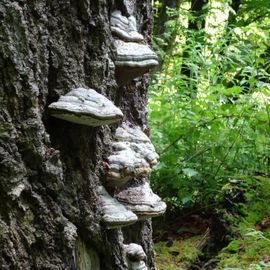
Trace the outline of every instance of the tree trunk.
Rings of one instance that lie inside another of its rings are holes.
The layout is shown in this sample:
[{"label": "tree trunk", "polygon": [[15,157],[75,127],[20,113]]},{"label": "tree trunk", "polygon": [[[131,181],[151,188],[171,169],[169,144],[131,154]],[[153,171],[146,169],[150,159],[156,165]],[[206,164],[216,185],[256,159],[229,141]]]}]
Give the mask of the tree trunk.
[{"label": "tree trunk", "polygon": [[[109,25],[110,13],[117,7],[125,7],[125,0],[101,0],[97,1],[83,0],[19,1],[1,0],[0,6],[0,178],[0,269],[54,269],[107,270],[128,269],[122,245],[131,241],[141,245],[146,253],[148,269],[154,269],[151,233],[151,220],[140,221],[130,227],[107,230],[101,223],[101,210],[96,189],[104,180],[103,160],[110,150],[111,139],[117,125],[90,127],[74,124],[50,117],[48,113],[48,105],[75,87],[90,87],[111,99],[124,112],[124,119],[142,127],[146,125],[146,93],[147,75],[133,81],[127,85],[118,87],[114,75],[114,69],[109,63],[113,56],[112,37]],[[148,42],[152,16],[149,0],[129,1],[135,4],[135,15],[139,29]]]},{"label": "tree trunk", "polygon": [[[189,21],[189,26],[188,24],[189,29],[196,30],[203,29],[205,26],[205,22],[204,18],[203,20],[199,18],[202,14],[203,16],[203,6],[207,4],[208,0],[207,1],[203,0],[192,0],[191,7],[191,12],[193,16],[194,17],[192,21]],[[198,23],[199,21],[199,25]],[[197,18],[199,19],[196,19]]]},{"label": "tree trunk", "polygon": [[167,13],[168,8],[174,8],[176,9],[180,7],[181,1],[182,0],[161,0],[162,4],[160,8],[158,10],[158,18],[159,19],[155,20],[155,27],[154,29],[155,35],[160,36],[164,34],[166,30],[165,25],[165,24],[170,18]]}]

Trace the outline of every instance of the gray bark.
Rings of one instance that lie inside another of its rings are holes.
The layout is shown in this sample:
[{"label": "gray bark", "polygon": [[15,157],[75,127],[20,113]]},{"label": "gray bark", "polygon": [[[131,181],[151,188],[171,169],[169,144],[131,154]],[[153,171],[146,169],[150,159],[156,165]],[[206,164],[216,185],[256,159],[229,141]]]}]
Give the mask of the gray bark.
[{"label": "gray bark", "polygon": [[[61,0],[39,1],[21,0],[17,1],[1,0],[0,5],[0,269],[76,269],[107,270],[128,269],[123,250],[122,243],[134,242],[142,246],[147,255],[147,262],[149,269],[154,269],[151,237],[152,229],[150,220],[142,221],[124,229],[106,230],[100,222],[101,211],[96,190],[97,185],[104,182],[104,173],[103,162],[110,150],[111,137],[118,124],[93,128],[70,123],[50,117],[48,113],[48,105],[75,87],[90,87],[110,98],[126,114],[124,119],[146,128],[146,88],[148,76],[141,77],[120,88],[116,84],[114,70],[109,64],[108,58],[113,58],[112,38],[109,26],[110,12],[117,6],[124,9],[124,4],[119,0],[114,3],[109,0],[92,1],[88,0]],[[148,41],[151,24],[151,14],[150,1],[139,0],[136,5],[135,14],[140,31]]]}]

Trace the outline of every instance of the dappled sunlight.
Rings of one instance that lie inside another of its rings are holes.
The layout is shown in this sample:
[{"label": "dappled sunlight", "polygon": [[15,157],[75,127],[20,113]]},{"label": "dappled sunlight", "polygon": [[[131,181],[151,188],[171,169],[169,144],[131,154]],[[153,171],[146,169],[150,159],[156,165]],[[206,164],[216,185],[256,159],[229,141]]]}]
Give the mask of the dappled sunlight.
[{"label": "dappled sunlight", "polygon": [[207,36],[207,42],[212,43],[216,42],[217,38],[222,37],[224,31],[228,21],[229,14],[230,12],[234,12],[227,1],[225,0],[210,0],[209,7],[210,11],[206,19],[205,27],[205,31],[208,35]]},{"label": "dappled sunlight", "polygon": [[[206,5],[196,6],[199,2],[192,2],[188,12],[184,9],[170,7],[163,32],[153,36],[154,45],[162,60],[162,67],[153,77],[149,90],[149,121],[151,129],[151,137],[160,156],[160,163],[154,168],[151,177],[153,189],[166,201],[170,213],[184,213],[198,209],[211,212],[214,217],[212,221],[216,228],[210,231],[211,237],[206,241],[204,254],[195,263],[198,267],[184,268],[189,270],[198,269],[210,259],[209,254],[215,258],[209,263],[213,269],[227,269],[223,267],[238,267],[242,270],[251,269],[267,269],[267,261],[264,257],[268,250],[262,241],[262,252],[256,257],[236,249],[235,261],[227,259],[227,251],[222,251],[225,257],[215,257],[217,252],[230,243],[229,239],[234,239],[248,246],[243,232],[243,243],[239,240],[235,228],[245,223],[243,211],[256,215],[256,209],[248,207],[251,199],[258,205],[264,205],[267,200],[257,202],[253,193],[256,187],[259,195],[261,191],[256,176],[263,176],[267,178],[270,174],[269,160],[270,154],[270,82],[269,78],[270,64],[270,15],[270,3],[259,0],[244,0],[238,5],[229,1],[210,0]],[[163,269],[167,263],[173,269],[182,269],[177,256],[171,257],[167,254],[164,259]],[[252,228],[261,217],[256,216],[257,220],[250,221],[244,230]],[[155,9],[156,26],[161,7]],[[162,253],[166,247],[161,245],[158,252]],[[265,208],[264,216],[270,215],[269,211]],[[178,21],[182,15],[187,19]],[[269,239],[269,233],[263,236]],[[252,250],[258,250],[255,245]],[[223,226],[227,222],[229,226]],[[236,264],[237,259],[241,262]]]}]

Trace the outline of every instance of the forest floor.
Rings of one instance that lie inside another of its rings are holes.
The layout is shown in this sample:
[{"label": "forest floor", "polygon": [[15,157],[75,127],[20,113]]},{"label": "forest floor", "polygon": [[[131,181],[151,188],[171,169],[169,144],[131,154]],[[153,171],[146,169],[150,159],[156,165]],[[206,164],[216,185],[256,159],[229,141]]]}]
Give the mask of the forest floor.
[{"label": "forest floor", "polygon": [[[168,224],[162,234],[160,229],[155,236],[155,254],[156,270],[193,270],[197,269],[248,270],[270,270],[270,217],[265,218],[246,234],[245,237],[240,237],[231,241],[228,246],[223,249],[214,257],[212,261],[206,261],[202,263],[200,257],[204,257],[202,250],[203,247],[206,243],[208,235],[208,229],[196,223],[201,219],[205,226],[209,221],[195,215],[190,218],[190,223],[186,222],[179,225],[177,232],[175,222],[169,231]],[[263,229],[260,224],[268,224]]]},{"label": "forest floor", "polygon": [[190,217],[174,219],[167,223],[167,222],[162,224],[166,224],[158,227],[160,228],[156,230],[154,236],[155,247],[155,251],[156,257],[155,256],[156,266],[156,270],[183,270],[188,269],[191,264],[196,261],[198,257],[201,253],[199,248],[203,243],[208,230],[209,222],[209,218],[196,215],[191,215]]},{"label": "forest floor", "polygon": [[236,184],[228,184],[221,190],[225,197],[222,197],[219,206],[215,207],[212,213],[204,214],[191,214],[184,217],[180,215],[176,214],[167,215],[163,220],[159,219],[154,224],[155,259],[157,270],[195,270],[199,269],[204,270],[270,270],[270,177],[257,177],[255,178],[244,178]]}]

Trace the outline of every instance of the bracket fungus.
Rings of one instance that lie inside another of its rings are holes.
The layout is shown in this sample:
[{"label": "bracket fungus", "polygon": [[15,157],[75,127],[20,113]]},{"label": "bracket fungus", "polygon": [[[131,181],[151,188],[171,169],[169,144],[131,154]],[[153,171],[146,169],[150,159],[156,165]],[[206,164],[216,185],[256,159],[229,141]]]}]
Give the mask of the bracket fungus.
[{"label": "bracket fungus", "polygon": [[158,64],[158,58],[155,52],[151,50],[151,48],[145,44],[141,44],[133,42],[125,42],[121,40],[115,40],[116,54],[116,58],[115,63],[116,69],[115,73],[116,75],[116,79],[119,84],[122,84],[142,75]]},{"label": "bracket fungus", "polygon": [[126,253],[126,255],[129,265],[129,269],[134,270],[147,270],[147,268],[144,261],[146,259],[146,255],[142,247],[142,246],[139,245],[134,243],[132,243],[128,245],[124,245],[124,249]]},{"label": "bracket fungus", "polygon": [[154,148],[150,140],[144,132],[140,128],[136,126],[132,126],[128,123],[122,123],[122,126],[118,127],[115,134],[115,140],[112,145],[113,152],[108,158],[108,163],[109,167],[107,175],[108,184],[114,186],[120,186],[124,184],[134,177],[140,178],[145,177],[151,172],[151,167],[156,164],[159,157]]},{"label": "bracket fungus", "polygon": [[120,109],[115,106],[111,101],[104,96],[91,89],[80,88],[76,88],[71,91],[65,95],[60,97],[58,101],[53,103],[49,105],[49,109],[50,113],[53,117],[59,118],[67,121],[79,124],[90,126],[97,126],[114,123],[122,119],[123,115]]},{"label": "bracket fungus", "polygon": [[149,183],[145,182],[144,184],[136,186],[132,186],[128,187],[121,191],[115,196],[118,201],[124,204],[127,208],[133,212],[141,219],[147,218],[154,217],[161,215],[166,211],[166,206],[165,202],[161,201],[160,197],[154,193],[150,187]]},{"label": "bracket fungus", "polygon": [[128,41],[130,41],[139,42],[144,40],[143,36],[139,33],[137,31],[137,25],[135,17],[133,16],[126,17],[121,15],[121,13],[119,10],[115,10],[111,15],[111,29],[112,33],[113,33],[121,39]]},{"label": "bracket fungus", "polygon": [[125,8],[126,13],[130,15],[133,14],[134,14],[134,13],[136,6],[136,2],[138,1],[134,0],[122,0],[124,8]]},{"label": "bracket fungus", "polygon": [[104,187],[100,185],[97,189],[98,194],[100,197],[103,214],[102,216],[102,220],[106,227],[110,229],[115,228],[124,227],[122,226],[127,226],[134,223],[138,220],[137,216],[131,211],[129,210],[115,199],[116,198],[111,197]]},{"label": "bracket fungus", "polygon": [[148,269],[144,261],[140,261],[138,262],[129,262],[129,269],[132,270],[148,270]]},{"label": "bracket fungus", "polygon": [[129,260],[134,261],[139,261],[144,260],[146,259],[146,255],[142,247],[142,246],[139,245],[135,243],[131,243],[127,245],[124,244],[124,249]]}]

